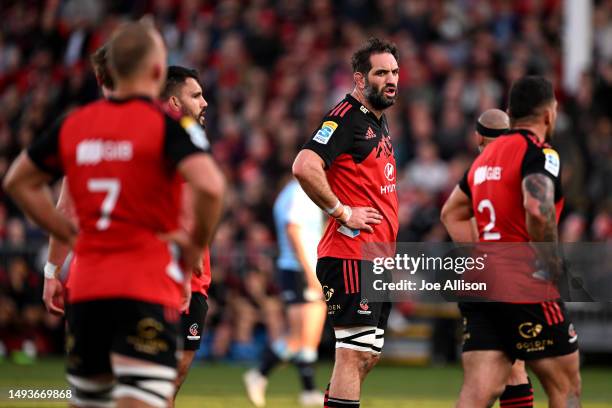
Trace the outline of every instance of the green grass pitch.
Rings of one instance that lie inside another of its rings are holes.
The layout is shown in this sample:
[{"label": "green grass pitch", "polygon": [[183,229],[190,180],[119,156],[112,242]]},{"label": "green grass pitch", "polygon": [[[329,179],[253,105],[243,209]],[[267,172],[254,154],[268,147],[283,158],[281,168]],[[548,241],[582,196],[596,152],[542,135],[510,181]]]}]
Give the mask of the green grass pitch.
[{"label": "green grass pitch", "polygon": [[[435,408],[452,407],[461,385],[462,374],[459,366],[431,367],[399,367],[382,365],[375,368],[364,386],[362,404],[363,408],[402,407]],[[237,408],[250,407],[243,390],[241,376],[247,367],[234,365],[202,363],[193,367],[177,401],[177,407]],[[65,389],[66,385],[63,375],[63,361],[59,359],[39,360],[31,366],[20,366],[5,362],[0,365],[0,407],[45,407],[66,406],[65,402],[33,401],[8,400],[8,389]],[[612,368],[587,368],[582,371],[583,379],[583,408],[597,408],[612,407]],[[296,371],[290,365],[278,369],[271,376],[268,391],[268,408],[298,407],[297,399],[299,384]],[[331,363],[321,363],[317,370],[317,384],[322,387],[327,383],[331,369]],[[542,389],[536,384],[536,407],[546,407],[546,400]]]}]

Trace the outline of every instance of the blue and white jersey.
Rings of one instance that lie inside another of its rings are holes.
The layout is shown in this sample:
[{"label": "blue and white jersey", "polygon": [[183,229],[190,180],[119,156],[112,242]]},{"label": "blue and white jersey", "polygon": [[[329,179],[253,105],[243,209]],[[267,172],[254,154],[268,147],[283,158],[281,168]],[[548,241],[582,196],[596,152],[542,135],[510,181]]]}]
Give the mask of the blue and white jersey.
[{"label": "blue and white jersey", "polygon": [[295,255],[294,249],[289,240],[286,228],[288,223],[297,224],[300,228],[300,240],[305,250],[307,259],[314,271],[316,267],[317,257],[317,247],[323,233],[323,225],[324,219],[323,214],[319,207],[311,201],[296,180],[292,180],[281,191],[274,204],[274,214],[279,250],[279,256],[277,263],[277,268],[297,271],[301,271],[302,267]]}]

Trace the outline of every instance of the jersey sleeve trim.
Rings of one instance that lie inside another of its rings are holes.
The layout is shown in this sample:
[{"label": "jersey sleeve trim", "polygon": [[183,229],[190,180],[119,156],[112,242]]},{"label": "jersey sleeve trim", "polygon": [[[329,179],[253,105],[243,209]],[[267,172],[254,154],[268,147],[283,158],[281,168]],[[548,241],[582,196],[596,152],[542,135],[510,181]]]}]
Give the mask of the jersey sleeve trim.
[{"label": "jersey sleeve trim", "polygon": [[66,117],[62,116],[53,124],[51,128],[40,137],[39,136],[25,152],[38,169],[53,176],[55,178],[61,177],[63,173],[63,168],[60,154],[59,143],[60,133],[64,124]]},{"label": "jersey sleeve trim", "polygon": [[471,197],[471,192],[469,184],[468,179],[470,168],[468,168],[461,179],[458,184],[458,186],[462,192],[466,194],[470,199]]}]

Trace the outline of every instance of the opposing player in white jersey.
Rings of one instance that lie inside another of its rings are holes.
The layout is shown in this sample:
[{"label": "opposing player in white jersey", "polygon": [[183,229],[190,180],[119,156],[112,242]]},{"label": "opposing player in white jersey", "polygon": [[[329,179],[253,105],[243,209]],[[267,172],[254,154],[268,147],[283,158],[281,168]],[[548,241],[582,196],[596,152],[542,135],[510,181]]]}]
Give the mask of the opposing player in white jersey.
[{"label": "opposing player in white jersey", "polygon": [[287,337],[280,339],[274,339],[264,353],[260,366],[247,372],[243,377],[249,399],[257,407],[265,406],[265,392],[269,374],[280,362],[291,361],[297,367],[302,383],[303,391],[300,396],[300,403],[304,406],[323,406],[323,394],[315,389],[313,364],[317,361],[317,350],[325,321],[326,311],[322,289],[316,276],[317,247],[323,231],[323,214],[304,192],[296,180],[290,180],[279,194],[274,205],[274,214],[279,250],[279,257],[277,261],[278,280],[282,290],[282,297],[287,307]]}]

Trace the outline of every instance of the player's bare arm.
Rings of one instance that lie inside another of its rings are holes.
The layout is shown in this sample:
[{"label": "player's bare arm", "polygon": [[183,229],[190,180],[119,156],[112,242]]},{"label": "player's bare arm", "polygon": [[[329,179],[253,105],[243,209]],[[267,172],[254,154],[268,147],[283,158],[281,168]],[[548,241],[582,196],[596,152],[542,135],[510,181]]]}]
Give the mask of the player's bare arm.
[{"label": "player's bare arm", "polygon": [[524,205],[526,212],[526,224],[528,232],[533,242],[557,242],[557,237],[556,214],[554,199],[554,186],[553,182],[550,178],[543,174],[536,173],[528,175],[523,179],[522,186],[524,201]]},{"label": "player's bare arm", "polygon": [[61,242],[71,246],[76,238],[77,229],[73,222],[55,208],[48,183],[52,180],[50,175],[38,169],[26,153],[22,152],[13,164],[7,173],[3,186],[5,190],[33,221],[48,231]]},{"label": "player's bare arm", "polygon": [[325,172],[325,165],[323,159],[315,152],[304,148],[297,156],[293,164],[293,173],[303,189],[313,202],[326,211],[340,223],[350,228],[373,232],[373,227],[369,224],[380,224],[383,218],[379,211],[371,207],[357,207],[353,208],[346,206],[340,205],[340,201],[332,191],[327,179]]},{"label": "player's bare arm", "polygon": [[456,186],[442,208],[441,213],[441,220],[448,232],[451,238],[455,242],[474,242],[478,240],[477,233],[474,228],[474,225],[472,221],[473,211],[470,199],[458,186]]},{"label": "player's bare arm", "polygon": [[[57,240],[55,237],[51,236],[49,240],[48,259],[44,269],[45,278],[44,282],[42,299],[48,311],[53,314],[64,315],[63,297],[63,284],[59,279],[59,273],[64,262],[71,250],[70,246]],[[76,223],[76,217],[72,200],[68,191],[65,178],[62,182],[60,193],[56,207],[60,212]]]},{"label": "player's bare arm", "polygon": [[195,258],[192,262],[197,262],[203,248],[211,243],[215,229],[221,217],[225,187],[225,181],[220,169],[209,154],[195,154],[187,157],[178,164],[177,168],[180,173],[192,188],[193,196],[194,226],[191,236],[193,244],[198,248],[194,254]]},{"label": "player's bare arm", "polygon": [[[51,236],[49,240],[48,262],[60,268],[64,263],[71,249],[68,245],[57,240],[55,237]],[[65,178],[62,182],[60,193],[56,207],[58,211],[66,216],[76,224],[77,222],[74,207],[67,185]]]},{"label": "player's bare arm", "polygon": [[[545,242],[556,243],[558,239],[556,220],[556,211],[554,201],[554,185],[552,180],[544,174],[537,173],[526,176],[523,180],[522,185],[526,218],[526,227],[532,242]],[[538,245],[536,249],[551,275],[554,280],[559,276],[561,267],[561,260],[554,245]]]}]

